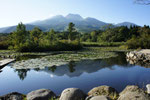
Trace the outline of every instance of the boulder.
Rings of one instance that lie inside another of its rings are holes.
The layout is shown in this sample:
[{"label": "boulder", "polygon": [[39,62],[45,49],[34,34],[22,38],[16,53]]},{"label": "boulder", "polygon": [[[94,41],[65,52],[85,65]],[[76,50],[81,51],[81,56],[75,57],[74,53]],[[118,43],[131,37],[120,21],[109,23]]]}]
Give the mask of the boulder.
[{"label": "boulder", "polygon": [[11,92],[13,93],[10,93],[0,97],[0,100],[23,100],[23,94],[15,92]]},{"label": "boulder", "polygon": [[131,52],[129,53],[129,57],[133,58],[135,54]]},{"label": "boulder", "polygon": [[145,93],[143,89],[141,89],[137,86],[131,85],[132,86],[127,86],[120,94],[120,98],[119,96],[118,100],[150,100],[149,96]]},{"label": "boulder", "polygon": [[147,93],[150,94],[150,84],[148,84],[146,85],[147,91]]},{"label": "boulder", "polygon": [[105,86],[102,86],[96,87],[89,91],[88,94],[88,95],[97,96],[101,96],[102,95],[107,96],[112,99],[116,99],[117,98],[119,94],[118,93],[114,88],[107,86],[103,85]]},{"label": "boulder", "polygon": [[46,89],[38,89],[40,90],[36,90],[31,92],[27,94],[27,100],[48,100],[52,98],[55,98],[56,96],[54,92],[53,94],[53,91]]},{"label": "boulder", "polygon": [[102,96],[104,95],[100,96],[95,96],[89,99],[86,100],[111,100],[106,96]]},{"label": "boulder", "polygon": [[77,88],[68,88],[66,89],[62,92],[59,100],[84,100],[86,96],[83,92],[83,91]]}]

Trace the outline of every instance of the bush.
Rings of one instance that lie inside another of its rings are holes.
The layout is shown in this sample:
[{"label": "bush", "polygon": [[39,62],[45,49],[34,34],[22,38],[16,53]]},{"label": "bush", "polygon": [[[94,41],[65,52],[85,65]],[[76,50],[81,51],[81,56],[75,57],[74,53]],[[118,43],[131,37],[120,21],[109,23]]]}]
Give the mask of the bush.
[{"label": "bush", "polygon": [[8,49],[8,45],[7,41],[4,41],[0,42],[0,47],[1,51],[3,49]]},{"label": "bush", "polygon": [[137,48],[146,49],[150,49],[150,35],[148,34],[142,34],[141,36],[137,37],[135,37],[135,36],[131,38],[131,39],[127,41],[126,45],[128,49],[139,49]]},{"label": "bush", "polygon": [[45,45],[37,46],[33,46],[25,44],[19,44],[21,45],[15,48],[15,49],[20,52],[39,52],[54,51],[70,51],[82,49],[82,45],[77,41],[67,42],[69,41],[58,41],[60,42],[56,42],[50,45]]}]

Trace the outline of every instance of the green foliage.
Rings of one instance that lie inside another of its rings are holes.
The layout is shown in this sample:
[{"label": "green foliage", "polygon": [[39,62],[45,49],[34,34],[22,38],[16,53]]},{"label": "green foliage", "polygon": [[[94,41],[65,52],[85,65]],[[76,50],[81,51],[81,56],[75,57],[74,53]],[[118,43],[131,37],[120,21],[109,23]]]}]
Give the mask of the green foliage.
[{"label": "green foliage", "polygon": [[73,34],[75,31],[75,27],[74,29],[75,25],[74,23],[73,25],[72,21],[70,24],[69,22],[68,29],[69,34],[68,37],[69,41],[70,41],[74,40],[73,35],[75,34]]},{"label": "green foliage", "polygon": [[[150,48],[150,30],[149,26],[144,25],[146,26],[142,27],[136,26],[130,26],[130,28],[124,26],[112,28],[108,28],[104,31],[98,30],[100,31],[94,31],[90,33],[92,34],[83,34],[81,37],[81,41],[84,42],[84,46],[121,46],[123,48],[133,49],[142,48]],[[127,42],[126,45],[125,44],[124,46],[125,42]],[[122,44],[117,44],[120,43]],[[94,42],[96,43],[93,43]]]},{"label": "green foliage", "polygon": [[24,24],[20,23],[19,23],[16,29],[17,30],[10,34],[0,34],[0,49],[11,49],[22,52],[29,52],[54,51],[61,51],[74,50],[78,50],[82,48],[80,41],[82,42],[84,46],[120,46],[123,48],[135,49],[140,48],[150,48],[150,30],[149,26],[140,27],[138,26],[132,26],[129,28],[124,26],[118,27],[113,27],[112,25],[106,26],[109,27],[104,30],[96,30],[89,33],[82,34],[76,31],[75,26],[75,24],[71,23],[69,23],[68,28],[68,30],[63,32],[58,32],[52,29],[48,32],[44,32],[37,27],[30,31],[26,31],[26,28]]},{"label": "green foliage", "polygon": [[[17,51],[24,52],[29,52],[33,51],[35,52],[50,51],[54,51],[63,50],[61,51],[68,50],[77,50],[82,48],[82,45],[80,43],[80,39],[79,34],[78,32],[74,32],[74,25],[75,24],[71,23],[69,25],[68,31],[70,32],[71,41],[68,42],[67,40],[63,41],[64,36],[62,36],[67,34],[61,34],[63,35],[58,34],[58,36],[55,31],[52,29],[48,32],[43,32],[37,27],[30,31],[26,31],[25,25],[24,25],[21,23],[19,23],[15,32],[12,33],[11,38],[12,44],[8,47]],[[58,39],[61,38],[60,40]]]},{"label": "green foliage", "polygon": [[10,35],[6,34],[0,34],[0,47],[1,51],[3,49],[8,49],[9,42],[9,38],[7,37]]},{"label": "green foliage", "polygon": [[37,27],[35,27],[30,33],[30,38],[29,38],[31,42],[31,43],[33,46],[37,46],[38,48],[39,44],[41,35],[43,34],[41,30]]},{"label": "green foliage", "polygon": [[125,42],[99,42],[101,43],[97,42],[82,42],[83,44],[83,46],[90,47],[117,47],[125,44]]},{"label": "green foliage", "polygon": [[16,29],[17,30],[13,32],[11,36],[13,48],[17,50],[20,50],[20,48],[24,47],[25,44],[24,44],[26,41],[28,35],[27,34],[26,28],[24,24],[20,23],[19,23]]},{"label": "green foliage", "polygon": [[128,36],[129,30],[127,27],[118,27],[116,28],[108,29],[104,32],[102,34],[100,37],[101,37],[101,40],[107,42],[105,41],[110,42],[115,42],[126,41],[127,38],[128,40],[129,34]]},{"label": "green foliage", "polygon": [[144,49],[150,49],[150,35],[146,34],[142,34],[141,36],[137,37],[132,37],[129,41],[128,39],[126,46],[128,47],[126,48],[133,49],[141,48]]},{"label": "green foliage", "polygon": [[101,30],[105,30],[113,28],[115,28],[115,25],[111,24],[107,24],[109,25],[105,25],[101,27]]},{"label": "green foliage", "polygon": [[143,28],[139,28],[138,31],[139,35],[138,33],[139,36],[133,35],[131,39],[128,40],[126,44],[127,48],[132,49],[136,49],[140,48],[145,49],[150,49],[150,30],[149,26],[144,26]]}]

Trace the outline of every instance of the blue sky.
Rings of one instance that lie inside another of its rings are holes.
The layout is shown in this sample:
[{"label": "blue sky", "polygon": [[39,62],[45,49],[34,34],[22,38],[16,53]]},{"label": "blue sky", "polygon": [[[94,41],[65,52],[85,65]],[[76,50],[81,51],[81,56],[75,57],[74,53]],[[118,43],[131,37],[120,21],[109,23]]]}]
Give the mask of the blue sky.
[{"label": "blue sky", "polygon": [[150,5],[142,5],[134,4],[134,0],[0,0],[0,27],[2,27],[14,25],[18,24],[19,22],[28,23],[33,21],[45,19],[55,15],[64,15],[64,16],[70,13],[77,14],[79,14],[84,17],[93,17],[105,22],[112,23],[118,23],[126,21],[135,23],[139,25],[150,25]]}]

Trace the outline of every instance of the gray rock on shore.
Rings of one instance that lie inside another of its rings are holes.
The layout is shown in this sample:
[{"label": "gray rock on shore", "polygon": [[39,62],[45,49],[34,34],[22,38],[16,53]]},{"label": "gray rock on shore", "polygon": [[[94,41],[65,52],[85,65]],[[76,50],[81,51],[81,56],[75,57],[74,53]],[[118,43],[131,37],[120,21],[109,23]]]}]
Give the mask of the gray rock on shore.
[{"label": "gray rock on shore", "polygon": [[107,96],[112,99],[116,99],[118,97],[119,93],[113,88],[109,86],[104,86],[106,85],[102,86],[96,87],[89,91],[88,94],[88,95],[95,96],[103,96],[101,95]]},{"label": "gray rock on shore", "polygon": [[59,100],[84,100],[86,96],[83,92],[83,91],[77,88],[68,88],[66,89],[62,92]]},{"label": "gray rock on shore", "polygon": [[[60,97],[59,100],[150,100],[150,84],[146,84],[147,92],[137,86],[133,85],[131,85],[127,86],[119,95],[118,93],[114,88],[107,86],[102,86],[96,87],[89,91],[87,96],[82,90],[81,90],[77,88],[68,88],[66,89],[62,92]],[[8,95],[0,96],[0,100],[33,100],[57,100],[59,99],[55,97],[57,97],[53,91],[46,89],[41,89],[30,92],[26,96],[20,93],[15,92],[7,94]]]},{"label": "gray rock on shore", "polygon": [[0,100],[23,100],[23,94],[17,92],[14,92],[10,93],[6,95],[0,97]]},{"label": "gray rock on shore", "polygon": [[118,100],[150,100],[149,96],[147,95],[143,89],[141,89],[137,86],[131,85],[132,86],[127,86],[120,94],[120,98],[119,96]]},{"label": "gray rock on shore", "polygon": [[127,61],[131,64],[135,64],[144,66],[145,67],[150,67],[150,49],[141,49],[143,50],[136,51],[132,51],[126,54]]},{"label": "gray rock on shore", "polygon": [[148,84],[146,85],[147,91],[147,93],[150,94],[150,84]]},{"label": "gray rock on shore", "polygon": [[51,90],[45,89],[38,89],[40,90],[36,90],[31,92],[27,94],[27,100],[50,100],[51,98],[55,98],[56,97],[55,92],[54,94]]},{"label": "gray rock on shore", "polygon": [[89,98],[91,99],[85,99],[88,100],[111,100],[106,96],[102,96],[104,95],[100,96],[96,96]]}]

